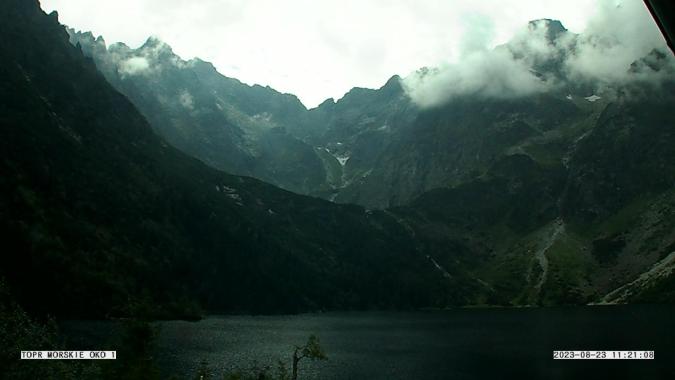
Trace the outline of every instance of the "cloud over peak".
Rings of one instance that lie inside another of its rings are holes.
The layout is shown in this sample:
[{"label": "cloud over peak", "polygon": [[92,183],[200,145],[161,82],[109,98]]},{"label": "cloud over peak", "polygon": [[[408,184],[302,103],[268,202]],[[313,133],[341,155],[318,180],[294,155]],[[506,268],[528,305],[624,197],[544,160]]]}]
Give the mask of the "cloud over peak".
[{"label": "cloud over peak", "polygon": [[454,62],[442,64],[433,70],[418,71],[405,78],[404,86],[411,99],[421,107],[438,106],[459,96],[477,96],[487,98],[515,98],[555,90],[562,87],[568,88],[583,85],[594,87],[598,91],[604,91],[611,87],[621,86],[637,81],[656,83],[665,79],[675,68],[671,54],[663,55],[658,64],[664,70],[658,70],[646,63],[635,64],[654,51],[668,51],[662,36],[641,1],[621,1],[602,0],[598,4],[598,9],[582,33],[577,34],[567,31],[559,21],[547,19],[531,21],[526,27],[519,29],[507,44],[491,49],[475,49]]},{"label": "cloud over peak", "polygon": [[125,75],[134,75],[141,74],[148,71],[150,69],[150,65],[148,61],[145,57],[132,57],[119,63],[119,70],[120,74]]},{"label": "cloud over peak", "polygon": [[552,60],[560,59],[562,52],[570,43],[571,37],[568,37],[564,28],[558,30],[559,21],[539,20],[531,22],[516,34],[508,44],[489,49],[485,47],[466,53],[456,62],[443,64],[432,70],[419,70],[404,79],[404,88],[415,103],[422,107],[432,107],[440,105],[459,96],[470,96],[501,99],[514,98],[545,92],[555,86],[555,78],[545,73],[539,72],[537,68]]},{"label": "cloud over peak", "polygon": [[[185,59],[199,57],[214,64],[219,72],[248,84],[268,85],[282,92],[297,94],[306,106],[312,107],[331,97],[339,99],[353,87],[379,88],[392,74],[406,75],[421,67],[441,67],[457,65],[463,60],[476,61],[476,55],[513,39],[516,33],[527,31],[528,20],[559,19],[572,33],[582,33],[588,40],[578,50],[588,50],[569,63],[568,71],[583,76],[603,77],[607,81],[615,80],[613,73],[631,63],[624,53],[636,58],[648,53],[660,36],[641,0],[372,0],[324,0],[317,2],[302,0],[204,0],[199,2],[182,0],[97,0],[95,7],[90,0],[41,0],[42,7],[49,12],[57,8],[62,21],[70,26],[104,35],[108,41],[121,41],[134,48],[143,45],[148,35],[158,35]],[[528,80],[526,89],[536,83],[516,63],[507,62],[507,68]],[[513,87],[508,77],[498,77],[495,83],[507,89]],[[474,91],[483,87],[464,82],[462,86]],[[507,58],[498,53],[495,59],[503,61]],[[515,94],[524,89],[516,85]],[[529,46],[534,50],[546,46]]]}]

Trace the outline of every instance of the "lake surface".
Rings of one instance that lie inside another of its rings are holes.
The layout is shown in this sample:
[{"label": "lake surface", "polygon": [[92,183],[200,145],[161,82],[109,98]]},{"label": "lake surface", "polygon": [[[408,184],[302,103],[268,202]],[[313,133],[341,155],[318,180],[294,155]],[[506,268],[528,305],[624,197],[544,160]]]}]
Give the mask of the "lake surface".
[{"label": "lake surface", "polygon": [[[201,361],[206,361],[219,378],[224,370],[249,368],[256,362],[261,365],[272,364],[281,358],[289,364],[293,346],[303,344],[310,334],[316,334],[329,357],[327,361],[313,363],[307,360],[300,363],[300,379],[491,379],[534,378],[551,379],[586,378],[675,379],[675,307],[631,305],[559,308],[481,309],[462,309],[422,312],[365,312],[310,314],[287,316],[213,316],[198,322],[170,321],[160,323],[157,359],[165,374],[178,374],[187,378],[194,375]],[[552,350],[654,350],[656,360],[552,360]]]}]

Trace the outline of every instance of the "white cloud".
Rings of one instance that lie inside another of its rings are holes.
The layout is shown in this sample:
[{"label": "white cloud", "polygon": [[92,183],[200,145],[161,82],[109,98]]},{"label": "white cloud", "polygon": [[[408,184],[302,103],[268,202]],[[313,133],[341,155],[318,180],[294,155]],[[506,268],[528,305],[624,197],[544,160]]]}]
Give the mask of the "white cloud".
[{"label": "white cloud", "polygon": [[464,57],[460,64],[448,64],[427,72],[418,72],[407,77],[404,81],[404,86],[412,99],[419,105],[423,107],[433,107],[446,102],[457,96],[464,95],[494,98],[512,98],[545,91],[548,87],[548,83],[535,75],[524,62],[515,60],[509,51],[505,49],[498,49],[487,52],[477,52]]},{"label": "white cloud", "polygon": [[141,74],[148,71],[150,69],[150,65],[148,61],[145,57],[133,57],[119,63],[119,70],[120,74],[125,75],[134,75]]},{"label": "white cloud", "polygon": [[473,37],[471,43],[465,45],[473,46],[470,53],[463,54],[456,62],[443,64],[433,69],[417,71],[404,79],[404,88],[413,101],[421,107],[431,107],[440,105],[459,96],[471,96],[503,99],[520,97],[544,92],[553,88],[556,84],[554,79],[536,72],[533,68],[535,64],[560,57],[562,52],[570,46],[572,35],[563,35],[553,40],[548,37],[549,21],[541,20],[529,24],[516,32],[508,47],[502,46],[488,50],[486,45],[480,46],[475,45]]},{"label": "white cloud", "polygon": [[574,76],[597,79],[606,82],[619,82],[626,79],[626,73],[632,63],[639,58],[643,57],[655,48],[667,50],[665,41],[648,12],[642,1],[627,1],[605,0],[599,2],[597,10],[589,22],[587,27],[575,47],[576,53],[567,62],[569,72]]},{"label": "white cloud", "polygon": [[460,95],[478,96],[490,98],[512,98],[557,89],[561,84],[555,73],[536,72],[538,65],[556,61],[568,80],[595,84],[598,91],[611,91],[608,87],[615,87],[635,81],[649,81],[657,84],[673,72],[673,59],[669,60],[666,70],[655,71],[646,64],[639,65],[631,70],[631,64],[644,57],[656,48],[668,52],[664,40],[642,2],[633,0],[600,0],[585,29],[579,35],[572,33],[556,34],[555,38],[550,38],[551,30],[563,30],[546,20],[538,20],[517,31],[508,43],[508,49],[502,47],[492,50],[480,47],[481,35],[487,34],[478,28],[465,46],[470,46],[472,52],[459,57],[455,62],[442,64],[428,72],[416,72],[405,78],[404,83],[407,92],[415,103],[423,107],[430,107],[442,104]]},{"label": "white cloud", "polygon": [[505,42],[511,38],[516,30],[532,19],[545,18],[560,19],[571,31],[580,32],[585,28],[595,6],[596,0],[335,0],[314,1],[310,0],[97,0],[95,4],[88,0],[41,0],[46,11],[58,10],[62,22],[80,30],[90,30],[110,42],[121,41],[131,46],[139,46],[150,35],[157,35],[185,59],[199,57],[212,62],[224,74],[251,84],[269,85],[281,91],[297,94],[306,105],[313,106],[330,97],[339,98],[353,86],[378,88],[393,74],[406,75],[421,67],[455,62],[460,58]]},{"label": "white cloud", "polygon": [[187,109],[192,110],[194,109],[194,98],[186,88],[179,93],[179,102],[183,107]]}]

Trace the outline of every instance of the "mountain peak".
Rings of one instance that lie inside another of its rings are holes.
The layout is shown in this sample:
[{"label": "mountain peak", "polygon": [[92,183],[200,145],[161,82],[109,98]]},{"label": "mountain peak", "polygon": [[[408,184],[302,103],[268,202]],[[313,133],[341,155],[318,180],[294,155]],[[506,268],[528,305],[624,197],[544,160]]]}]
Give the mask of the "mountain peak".
[{"label": "mountain peak", "polygon": [[335,106],[336,102],[334,98],[332,97],[330,97],[325,100],[315,108],[318,109],[327,109],[332,108]]},{"label": "mountain peak", "polygon": [[536,19],[538,20],[533,20],[528,23],[528,29],[531,31],[544,28],[546,31],[546,36],[549,41],[554,41],[562,34],[568,31],[559,20],[549,19]]},{"label": "mountain peak", "polygon": [[141,49],[165,49],[171,50],[171,47],[160,39],[159,37],[155,36],[150,36],[146,41],[141,47]]},{"label": "mountain peak", "polygon": [[116,42],[112,44],[111,44],[109,48],[110,51],[116,51],[121,52],[119,51],[127,52],[131,50],[131,49],[129,46],[122,42]]},{"label": "mountain peak", "polygon": [[149,46],[158,45],[163,43],[159,37],[152,35],[154,36],[149,36],[144,44],[144,46]]},{"label": "mountain peak", "polygon": [[402,89],[401,82],[401,77],[398,75],[393,75],[384,85],[381,89],[395,90]]},{"label": "mountain peak", "polygon": [[142,52],[141,55],[149,56],[156,60],[173,59],[177,58],[170,45],[169,45],[156,36],[150,36],[146,41],[140,48],[136,49],[137,52]]}]

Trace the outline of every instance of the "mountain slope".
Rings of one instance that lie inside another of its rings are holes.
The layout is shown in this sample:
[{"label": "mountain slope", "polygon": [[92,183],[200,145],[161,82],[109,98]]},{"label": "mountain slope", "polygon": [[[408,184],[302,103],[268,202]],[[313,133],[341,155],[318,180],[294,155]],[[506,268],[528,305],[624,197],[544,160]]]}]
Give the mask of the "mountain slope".
[{"label": "mountain slope", "polygon": [[112,85],[130,99],[148,120],[156,132],[174,146],[214,167],[234,174],[249,175],[297,193],[308,194],[316,191],[324,184],[326,175],[321,161],[314,149],[288,132],[302,122],[306,109],[295,96],[280,93],[268,87],[245,85],[237,80],[223,76],[209,63],[196,59],[185,61],[176,56],[169,46],[156,38],[150,38],[140,47],[134,50],[120,43],[107,47],[103,38],[96,38],[90,33],[80,33],[68,28],[71,42],[81,48],[84,54],[93,58],[97,66]]},{"label": "mountain slope", "polygon": [[[675,117],[671,110],[675,100],[675,93],[671,89],[643,87],[646,97],[624,96],[607,105],[592,129],[577,141],[568,161],[555,166],[518,151],[498,161],[476,180],[464,183],[449,189],[439,189],[425,193],[409,205],[393,210],[408,220],[421,242],[436,242],[425,251],[440,258],[448,247],[480,260],[466,271],[485,287],[487,291],[478,295],[485,298],[474,303],[546,304],[598,302],[602,299],[616,302],[665,301],[669,298],[658,294],[672,294],[672,274],[668,260],[675,247],[675,168],[675,148],[669,143],[675,130]],[[628,284],[634,284],[627,296],[615,297]],[[647,275],[662,266],[658,276]],[[453,263],[437,259],[444,267]]]},{"label": "mountain slope", "polygon": [[73,316],[129,315],[143,311],[164,317],[193,313],[196,300],[210,310],[272,312],[335,308],[404,307],[431,305],[433,296],[428,290],[444,280],[414,248],[414,244],[394,218],[382,212],[368,213],[362,208],[298,196],[250,178],[233,176],[208,168],[200,162],[182,154],[154,134],[147,122],[128,100],[111,87],[89,59],[68,42],[68,36],[54,14],[44,15],[36,1],[10,0],[0,5],[0,24],[1,130],[0,231],[4,246],[0,269],[15,297],[30,310]]},{"label": "mountain slope", "polygon": [[[157,131],[180,149],[215,167],[250,175],[297,192],[314,195],[342,203],[356,203],[373,209],[404,205],[429,190],[456,186],[478,179],[500,160],[515,153],[525,154],[548,167],[567,165],[578,142],[592,130],[606,107],[620,97],[622,83],[580,77],[569,69],[584,42],[595,37],[568,32],[558,20],[534,20],[510,41],[488,53],[481,62],[492,59],[524,70],[541,87],[537,92],[512,94],[509,86],[488,64],[482,74],[492,82],[430,106],[419,101],[419,88],[446,75],[452,68],[424,69],[403,79],[395,75],[380,90],[354,88],[338,101],[328,100],[315,109],[305,110],[295,97],[258,86],[249,87],[219,74],[211,64],[199,60],[181,61],[166,44],[152,38],[143,46],[135,50],[118,43],[107,48],[104,41],[87,33],[70,32],[72,42],[93,58],[109,80],[143,110]],[[639,92],[654,77],[666,78],[673,69],[671,56],[655,51],[631,67],[628,80],[645,82],[628,90]],[[468,80],[460,75],[434,91],[446,92],[460,91]],[[502,89],[494,94],[490,88]]]},{"label": "mountain slope", "polygon": [[[337,103],[328,102],[306,114],[305,127],[329,120],[314,131],[269,129],[266,149],[276,150],[274,132],[314,148],[336,190],[322,195],[382,207],[392,204],[406,204],[383,212],[296,195],[251,178],[224,174],[180,152],[160,137],[130,101],[108,84],[95,63],[74,46],[54,14],[46,16],[35,1],[11,0],[0,5],[0,75],[0,150],[0,237],[6,245],[0,257],[0,275],[6,279],[15,297],[31,311],[78,317],[145,313],[164,317],[193,315],[197,302],[212,311],[287,312],[335,308],[395,308],[481,304],[528,305],[596,302],[604,299],[634,302],[665,299],[672,292],[671,255],[675,243],[674,145],[673,83],[634,82],[598,99],[555,92],[511,100],[468,97],[425,110],[413,104],[396,76],[380,90],[355,89]],[[226,103],[250,119],[271,104],[232,93]],[[634,67],[668,74],[669,63],[662,53],[655,52]],[[235,148],[241,136],[233,126],[230,137]],[[179,75],[210,75],[196,69]]]}]

